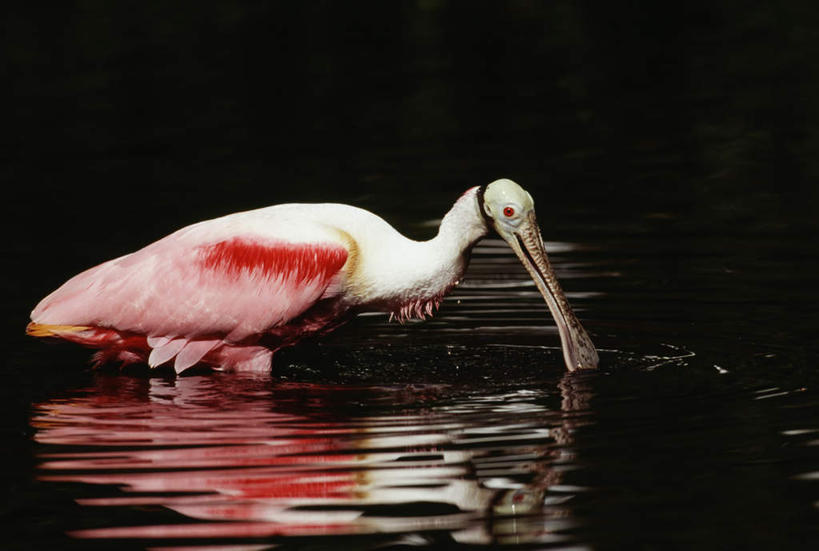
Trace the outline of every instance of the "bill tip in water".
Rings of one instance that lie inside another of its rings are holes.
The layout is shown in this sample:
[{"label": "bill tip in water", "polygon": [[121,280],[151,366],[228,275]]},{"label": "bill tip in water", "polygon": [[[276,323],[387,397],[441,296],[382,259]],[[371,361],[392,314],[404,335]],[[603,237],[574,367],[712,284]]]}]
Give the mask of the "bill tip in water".
[{"label": "bill tip in water", "polygon": [[597,369],[599,365],[599,357],[597,352],[593,345],[589,343],[588,347],[581,348],[579,360],[575,366],[575,369]]},{"label": "bill tip in water", "polygon": [[563,296],[563,308],[553,312],[554,317],[559,330],[565,363],[568,370],[573,371],[581,369],[596,369],[599,364],[599,357],[596,349],[588,333],[574,314]]}]

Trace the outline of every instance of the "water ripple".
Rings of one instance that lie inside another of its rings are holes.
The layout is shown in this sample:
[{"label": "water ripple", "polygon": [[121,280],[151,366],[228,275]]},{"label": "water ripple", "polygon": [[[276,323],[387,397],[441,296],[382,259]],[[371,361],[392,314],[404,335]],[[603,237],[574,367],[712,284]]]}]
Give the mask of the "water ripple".
[{"label": "water ripple", "polygon": [[[359,387],[266,382],[218,374],[170,380],[99,376],[96,386],[37,406],[32,421],[40,448],[39,480],[55,483],[82,483],[110,488],[106,495],[78,499],[80,506],[103,509],[114,507],[134,509],[133,524],[100,528],[78,526],[70,533],[77,538],[205,541],[211,538],[248,539],[288,535],[395,534],[447,531],[457,542],[490,543],[508,539],[539,542],[566,540],[572,488],[561,484],[565,472],[573,466],[572,432],[590,421],[587,408],[588,392],[581,379],[567,377],[551,389],[513,389],[479,396],[444,385]],[[138,509],[157,506],[178,514],[179,522],[139,524]],[[380,414],[349,411],[350,400],[384,404]],[[509,516],[523,519],[509,524]]]}]

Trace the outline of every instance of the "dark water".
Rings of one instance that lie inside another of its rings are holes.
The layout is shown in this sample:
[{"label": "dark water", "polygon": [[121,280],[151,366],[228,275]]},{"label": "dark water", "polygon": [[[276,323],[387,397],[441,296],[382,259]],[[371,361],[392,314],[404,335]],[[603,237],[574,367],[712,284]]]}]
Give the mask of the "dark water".
[{"label": "dark water", "polygon": [[[761,6],[692,2],[674,11],[639,2],[617,8],[570,2],[423,2],[370,3],[356,10],[335,3],[294,5],[70,4],[45,14],[22,7],[7,12],[3,54],[11,96],[2,141],[6,217],[3,320],[7,343],[3,376],[3,546],[8,548],[299,549],[444,547],[576,548],[815,548],[819,539],[819,434],[817,197],[819,88],[815,8],[809,3]],[[339,200],[370,208],[416,239],[432,236],[437,220],[464,189],[503,176],[514,178],[533,193],[550,256],[572,304],[600,349],[600,371],[565,374],[555,328],[536,289],[504,243],[487,239],[476,249],[466,278],[431,321],[398,325],[382,315],[363,316],[322,341],[306,342],[277,356],[272,377],[245,377],[201,371],[182,377],[141,367],[91,371],[84,349],[35,342],[22,335],[31,308],[41,297],[79,270],[143,245],[182,225],[235,210],[294,200]]]},{"label": "dark water", "polygon": [[[29,433],[33,443],[33,490],[40,516],[55,515],[48,529],[67,532],[79,547],[120,542],[155,548],[228,544],[253,549],[270,545],[369,548],[382,545],[450,544],[602,547],[628,545],[804,546],[816,536],[818,402],[809,349],[760,328],[750,313],[727,320],[726,304],[744,304],[730,285],[705,299],[668,292],[649,282],[657,263],[646,251],[618,249],[604,253],[566,243],[549,243],[567,289],[598,289],[569,293],[579,312],[594,331],[601,350],[601,369],[598,373],[564,374],[556,335],[540,296],[499,241],[478,248],[469,277],[432,321],[401,326],[378,316],[364,318],[320,344],[308,344],[281,355],[272,379],[208,373],[185,377],[147,376],[144,371],[84,373],[81,361],[59,367],[82,372],[73,382],[32,404]],[[658,311],[692,312],[684,321]],[[40,350],[40,356],[59,362],[60,355]],[[654,295],[641,307],[628,302]],[[644,277],[644,289],[627,292]],[[627,307],[630,320],[616,313]]]}]

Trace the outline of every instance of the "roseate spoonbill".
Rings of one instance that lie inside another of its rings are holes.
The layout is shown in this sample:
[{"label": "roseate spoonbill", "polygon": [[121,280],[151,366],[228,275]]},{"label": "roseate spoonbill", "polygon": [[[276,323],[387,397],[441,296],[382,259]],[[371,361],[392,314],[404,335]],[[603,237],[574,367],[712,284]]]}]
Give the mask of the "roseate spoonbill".
[{"label": "roseate spoonbill", "polygon": [[27,333],[39,337],[56,337],[99,349],[95,356],[96,365],[111,361],[126,363],[146,362],[153,368],[172,360],[177,373],[201,362],[223,370],[269,371],[273,352],[306,336],[328,332],[362,311],[390,311],[399,321],[433,314],[447,292],[463,277],[473,245],[494,229],[514,250],[540,290],[557,324],[567,369],[597,367],[598,357],[592,342],[571,309],[547,258],[530,194],[511,180],[503,179],[465,191],[442,220],[437,237],[420,242],[406,238],[378,216],[360,208],[339,204],[286,204],[237,213],[187,226],[141,249],[78,274],[40,302],[33,311]]}]

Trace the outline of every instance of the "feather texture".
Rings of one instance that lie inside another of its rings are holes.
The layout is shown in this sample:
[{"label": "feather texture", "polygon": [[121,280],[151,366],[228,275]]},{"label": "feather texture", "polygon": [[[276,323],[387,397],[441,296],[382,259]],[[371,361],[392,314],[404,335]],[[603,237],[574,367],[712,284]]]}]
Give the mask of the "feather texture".
[{"label": "feather texture", "polygon": [[469,246],[487,231],[478,215],[474,188],[461,197],[444,219],[438,237],[425,243],[407,239],[376,215],[352,206],[329,204],[291,204],[238,213],[188,226],[135,252],[104,263],[74,276],[34,308],[29,333],[36,336],[53,336],[101,349],[95,357],[98,363],[117,360],[126,363],[145,361],[153,367],[172,362],[178,373],[200,362],[227,369],[263,370],[269,367],[273,351],[309,334],[320,334],[343,324],[356,310],[375,309],[394,312],[399,320],[432,315],[447,290],[464,272]]}]

